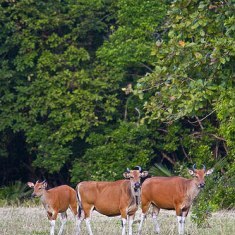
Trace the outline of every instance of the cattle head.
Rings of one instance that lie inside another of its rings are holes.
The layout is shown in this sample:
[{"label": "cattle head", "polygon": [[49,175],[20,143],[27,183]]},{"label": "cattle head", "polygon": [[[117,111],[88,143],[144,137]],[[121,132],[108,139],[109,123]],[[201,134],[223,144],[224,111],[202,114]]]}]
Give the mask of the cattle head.
[{"label": "cattle head", "polygon": [[31,182],[28,182],[27,184],[29,187],[34,189],[34,190],[31,196],[34,197],[38,197],[42,196],[43,192],[46,188],[47,187],[47,183],[45,179],[43,182],[41,182],[37,181],[35,184]]},{"label": "cattle head", "polygon": [[133,187],[136,192],[141,186],[141,184],[140,179],[144,177],[147,177],[148,173],[148,171],[143,171],[142,173],[142,170],[140,166],[136,166],[134,170],[129,170],[131,169],[127,168],[127,171],[123,173],[124,178],[129,179],[130,179],[131,184]]},{"label": "cattle head", "polygon": [[195,177],[196,184],[198,188],[204,188],[205,184],[205,176],[209,175],[213,172],[213,168],[208,170],[206,170],[206,166],[205,168],[204,164],[202,169],[196,169],[196,164],[194,164],[192,170],[190,169],[188,170],[190,175],[193,175],[191,176]]}]

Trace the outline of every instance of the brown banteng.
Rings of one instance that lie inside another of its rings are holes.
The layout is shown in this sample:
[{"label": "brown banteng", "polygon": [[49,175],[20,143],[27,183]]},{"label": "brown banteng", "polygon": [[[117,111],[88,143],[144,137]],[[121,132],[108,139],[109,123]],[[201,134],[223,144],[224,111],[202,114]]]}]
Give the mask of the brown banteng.
[{"label": "brown banteng", "polygon": [[69,206],[74,215],[77,215],[77,204],[76,191],[72,188],[66,185],[59,186],[48,190],[46,190],[47,185],[46,181],[41,182],[37,181],[35,184],[31,182],[27,183],[29,187],[34,188],[34,190],[32,194],[32,197],[40,197],[41,200],[45,209],[46,209],[48,218],[50,221],[50,235],[54,235],[54,231],[55,223],[58,213],[60,213],[61,217],[61,226],[58,234],[61,235],[63,231],[64,226],[67,220],[67,216],[66,212]]},{"label": "brown banteng", "polygon": [[188,179],[181,177],[176,176],[172,177],[153,177],[145,180],[142,186],[141,195],[141,206],[142,210],[141,219],[138,231],[138,234],[141,234],[142,226],[147,212],[151,204],[153,207],[153,211],[152,215],[155,225],[155,232],[158,233],[161,231],[157,222],[157,216],[161,208],[162,209],[175,210],[178,220],[178,230],[179,234],[184,234],[184,229],[185,219],[189,211],[191,205],[193,201],[200,191],[205,185],[204,177],[212,173],[214,169],[206,170],[203,165],[203,169],[197,170],[194,165],[192,170],[189,170],[190,175],[194,177],[193,179]]},{"label": "brown banteng", "polygon": [[128,216],[129,228],[129,235],[133,234],[132,233],[132,225],[135,214],[138,208],[138,204],[140,193],[140,177],[146,177],[148,173],[147,171],[141,172],[141,168],[139,166],[137,170],[128,170],[123,174],[126,179],[116,181],[112,182],[107,182],[85,181],[78,184],[76,188],[78,196],[79,208],[79,222],[78,231],[80,231],[80,225],[83,219],[85,219],[87,228],[89,235],[93,235],[90,225],[91,212],[95,210],[104,215],[109,216],[116,216],[121,215],[122,223],[122,235],[125,235],[126,226],[127,218]]}]

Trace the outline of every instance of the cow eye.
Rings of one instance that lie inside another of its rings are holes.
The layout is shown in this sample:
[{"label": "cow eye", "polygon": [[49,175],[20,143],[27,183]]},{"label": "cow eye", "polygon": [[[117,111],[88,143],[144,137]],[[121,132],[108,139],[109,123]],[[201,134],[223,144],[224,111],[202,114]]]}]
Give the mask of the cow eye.
[{"label": "cow eye", "polygon": [[38,188],[39,190],[43,188],[41,187]]}]

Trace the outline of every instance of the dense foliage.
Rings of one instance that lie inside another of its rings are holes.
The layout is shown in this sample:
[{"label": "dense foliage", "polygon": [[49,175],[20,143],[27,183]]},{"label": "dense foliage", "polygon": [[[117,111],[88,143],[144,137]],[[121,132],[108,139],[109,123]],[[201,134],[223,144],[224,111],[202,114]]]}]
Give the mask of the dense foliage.
[{"label": "dense foliage", "polygon": [[2,0],[0,4],[0,83],[0,138],[1,184],[8,184],[17,180],[27,181],[45,177],[53,184],[75,182],[88,179],[103,180],[120,179],[125,168],[139,165],[149,170],[155,163],[160,163],[168,167],[173,173],[186,176],[186,169],[194,163],[215,167],[216,171],[208,186],[208,192],[203,197],[210,195],[213,209],[233,207],[235,160],[235,76],[234,72],[235,54],[235,5],[234,1],[198,0],[155,1],[127,0],[45,0]]}]

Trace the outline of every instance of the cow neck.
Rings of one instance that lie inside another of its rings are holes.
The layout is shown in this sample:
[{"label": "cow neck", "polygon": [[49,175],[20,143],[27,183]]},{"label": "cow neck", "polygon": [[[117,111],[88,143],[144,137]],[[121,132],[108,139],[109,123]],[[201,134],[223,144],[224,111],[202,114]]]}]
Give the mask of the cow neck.
[{"label": "cow neck", "polygon": [[42,194],[41,198],[40,198],[43,204],[46,204],[46,202],[50,193],[49,194],[48,190],[44,189]]},{"label": "cow neck", "polygon": [[140,194],[141,192],[140,187],[135,193],[135,198],[137,206],[140,205]]},{"label": "cow neck", "polygon": [[132,211],[136,211],[138,207],[138,202],[135,190],[134,191],[134,186],[131,181],[129,185],[131,193],[131,198],[128,208],[127,213],[128,211],[128,213]]},{"label": "cow neck", "polygon": [[196,180],[194,179],[192,179],[188,181],[187,194],[187,195],[190,199],[192,201],[196,198],[200,191],[200,187],[199,189],[196,183]]}]

